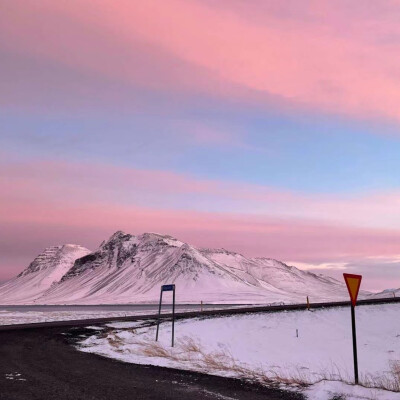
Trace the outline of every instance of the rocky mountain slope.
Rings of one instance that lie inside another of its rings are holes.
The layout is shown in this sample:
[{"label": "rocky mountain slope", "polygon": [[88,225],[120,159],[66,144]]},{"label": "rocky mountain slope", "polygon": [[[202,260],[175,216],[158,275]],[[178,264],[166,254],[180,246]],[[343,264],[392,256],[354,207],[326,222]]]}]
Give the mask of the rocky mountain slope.
[{"label": "rocky mountain slope", "polygon": [[59,283],[63,276],[71,269],[74,264],[75,260],[80,258],[90,253],[91,251],[81,246],[68,244],[67,245],[50,247],[34,259],[28,267],[16,277],[5,283],[0,286],[0,303],[5,304],[32,303],[53,285]]},{"label": "rocky mountain slope", "polygon": [[400,288],[392,288],[390,289],[386,289],[380,292],[376,293],[375,293],[370,297],[375,298],[396,298],[394,297],[400,298]]},{"label": "rocky mountain slope", "polygon": [[240,254],[220,249],[199,249],[169,236],[151,233],[135,236],[118,231],[114,234],[95,251],[91,252],[81,246],[67,245],[48,249],[34,260],[26,270],[12,280],[0,286],[0,304],[98,304],[152,302],[158,302],[160,285],[175,282],[177,301],[183,303],[203,302],[214,303],[250,303],[305,302],[307,294],[314,301],[323,301],[348,299],[346,285],[331,278],[303,271],[275,260],[266,258],[248,258]]}]

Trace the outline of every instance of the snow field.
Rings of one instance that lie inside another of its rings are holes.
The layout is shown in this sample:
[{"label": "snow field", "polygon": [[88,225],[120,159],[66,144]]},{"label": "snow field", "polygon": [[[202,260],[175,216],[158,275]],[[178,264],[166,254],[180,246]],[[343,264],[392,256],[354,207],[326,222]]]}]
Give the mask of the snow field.
[{"label": "snow field", "polygon": [[[154,308],[131,310],[118,310],[118,309],[111,311],[102,310],[100,307],[94,310],[50,310],[40,311],[36,310],[20,311],[10,309],[0,310],[0,325],[8,325],[56,321],[64,321],[101,318],[112,318],[147,315],[152,314],[156,315],[158,312],[158,305],[155,305]],[[199,311],[199,305],[193,308],[190,304],[186,306],[182,306],[176,309],[176,312],[188,312]],[[224,307],[220,305],[211,306],[206,304],[205,308],[208,310],[212,310],[223,309]],[[172,312],[170,306],[163,308],[162,312]]]},{"label": "snow field", "polygon": [[22,311],[24,312],[16,311],[0,311],[0,325],[6,325],[23,324],[56,321],[63,321],[100,318],[119,317],[142,315],[149,313],[144,310],[142,311],[125,312],[119,311],[75,311]]},{"label": "snow field", "polygon": [[[267,383],[271,380],[291,386],[306,383],[313,384],[303,391],[312,399],[332,399],[332,393],[343,393],[347,395],[346,399],[372,399],[385,400],[400,399],[400,393],[348,385],[340,381],[352,383],[353,379],[352,341],[350,311],[349,307],[311,311],[300,311],[254,314],[226,317],[177,321],[175,325],[176,347],[170,348],[171,324],[167,321],[160,325],[160,341],[155,343],[155,327],[142,327],[138,325],[120,324],[110,331],[93,336],[82,342],[82,351],[93,352],[128,362],[194,370],[218,375],[245,378]],[[394,389],[400,387],[400,304],[395,304],[356,307],[359,369],[360,381],[367,385],[390,387]],[[399,368],[397,377],[395,368]]]}]

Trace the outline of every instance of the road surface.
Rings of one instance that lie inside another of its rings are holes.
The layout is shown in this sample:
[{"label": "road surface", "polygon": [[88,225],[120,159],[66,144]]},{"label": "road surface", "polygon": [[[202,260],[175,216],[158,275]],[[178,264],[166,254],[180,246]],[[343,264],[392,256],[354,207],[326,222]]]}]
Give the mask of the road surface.
[{"label": "road surface", "polygon": [[289,400],[302,399],[302,396],[273,389],[267,389],[257,385],[246,384],[238,380],[224,378],[164,368],[129,364],[78,351],[73,346],[74,341],[87,331],[83,328],[47,327],[40,328],[0,331],[0,400],[7,400],[139,400],[143,399],[150,400],[213,400],[253,400]]},{"label": "road surface", "polygon": [[[34,327],[40,328],[45,327],[69,327],[86,326],[92,324],[100,324],[109,322],[126,321],[153,320],[156,316],[155,312],[151,314],[121,317],[111,317],[73,320],[40,322],[36,323],[25,323],[9,325],[2,325],[0,320],[0,331],[22,329],[31,329]],[[281,304],[283,305],[253,306],[238,307],[213,310],[183,312],[175,313],[176,319],[193,318],[201,316],[218,316],[252,313],[278,312],[292,310],[304,310],[308,306],[305,304]],[[350,307],[350,301],[342,301],[340,302],[312,303],[310,307],[313,309],[343,307]],[[382,299],[378,299],[358,300],[357,306],[389,303],[395,303],[400,302],[400,298],[386,298]],[[171,318],[171,313],[163,313],[160,318]]]}]

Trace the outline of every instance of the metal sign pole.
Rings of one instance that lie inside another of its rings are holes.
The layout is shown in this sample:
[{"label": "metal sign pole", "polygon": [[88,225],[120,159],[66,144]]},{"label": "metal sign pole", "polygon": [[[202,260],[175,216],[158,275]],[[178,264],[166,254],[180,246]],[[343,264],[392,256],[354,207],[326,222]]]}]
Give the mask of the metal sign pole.
[{"label": "metal sign pole", "polygon": [[174,332],[175,312],[175,284],[171,284],[167,285],[162,285],[161,288],[160,296],[159,309],[157,322],[156,337],[156,341],[158,341],[159,329],[161,315],[162,299],[164,290],[165,291],[173,291],[173,302],[172,323],[172,347],[174,347]]},{"label": "metal sign pole", "polygon": [[156,337],[156,341],[158,341],[159,329],[160,318],[161,312],[162,298],[163,292],[163,288],[161,288],[160,296],[159,309],[157,323]]},{"label": "metal sign pole", "polygon": [[354,368],[355,384],[358,384],[359,380],[358,379],[358,365],[357,350],[356,331],[355,312],[355,308],[362,278],[362,275],[349,274],[345,273],[343,274],[351,301],[351,312],[352,332],[353,352]]},{"label": "metal sign pole", "polygon": [[356,333],[355,314],[355,308],[353,304],[351,306],[352,332],[353,346],[353,348],[354,367],[355,383],[356,384],[358,384],[358,367],[357,350]]},{"label": "metal sign pole", "polygon": [[174,347],[174,331],[175,313],[175,284],[173,287],[173,305],[172,322],[172,347]]}]

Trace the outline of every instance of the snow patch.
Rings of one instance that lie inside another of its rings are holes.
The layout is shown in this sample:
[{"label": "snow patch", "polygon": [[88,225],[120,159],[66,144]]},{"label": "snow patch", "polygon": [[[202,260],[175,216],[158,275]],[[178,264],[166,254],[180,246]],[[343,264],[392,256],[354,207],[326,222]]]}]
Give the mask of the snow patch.
[{"label": "snow patch", "polygon": [[[331,399],[333,395],[346,394],[345,399],[399,399],[400,394],[380,389],[371,389],[345,384],[353,380],[352,338],[349,307],[322,310],[255,314],[203,319],[199,318],[177,321],[175,325],[176,346],[170,348],[171,332],[171,322],[164,322],[160,324],[159,342],[155,342],[155,326],[121,328],[117,325],[105,335],[99,336],[94,335],[81,342],[81,351],[96,353],[127,362],[192,370],[218,375],[251,379],[264,383],[277,381],[304,391],[309,398],[315,400]],[[400,366],[400,304],[384,304],[386,305],[361,306],[356,309],[360,382],[369,385],[395,379],[393,366]],[[305,382],[312,385],[304,390],[299,385]]]}]

